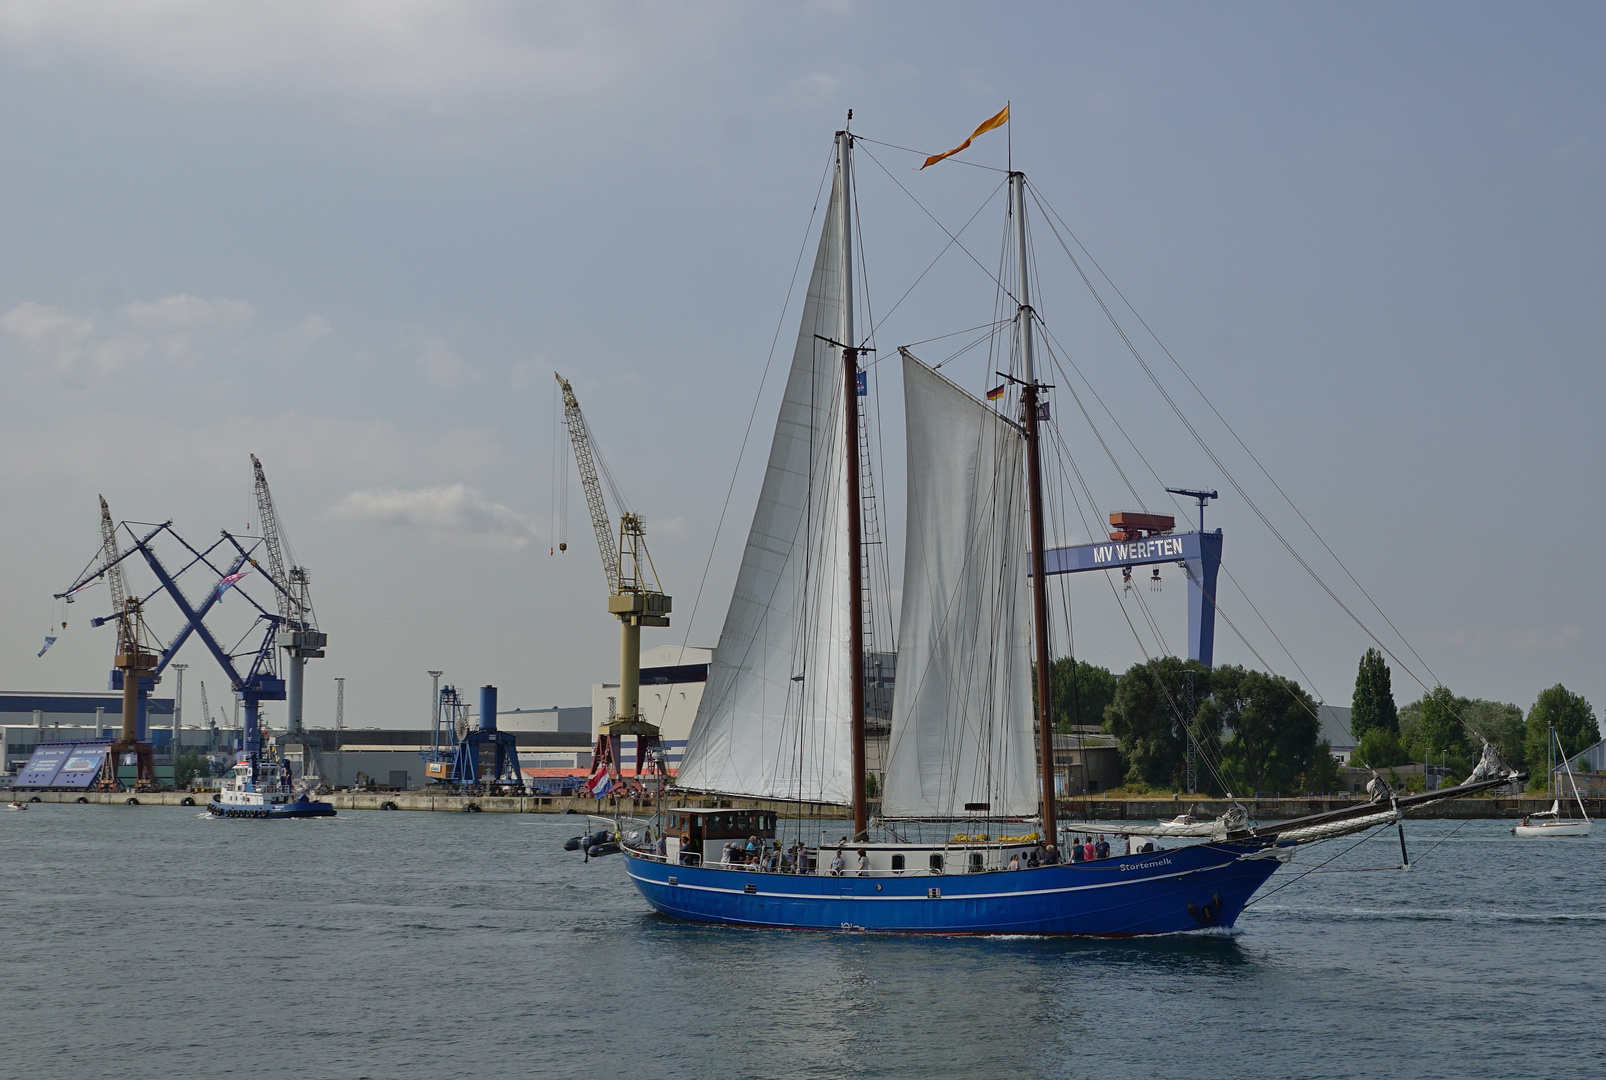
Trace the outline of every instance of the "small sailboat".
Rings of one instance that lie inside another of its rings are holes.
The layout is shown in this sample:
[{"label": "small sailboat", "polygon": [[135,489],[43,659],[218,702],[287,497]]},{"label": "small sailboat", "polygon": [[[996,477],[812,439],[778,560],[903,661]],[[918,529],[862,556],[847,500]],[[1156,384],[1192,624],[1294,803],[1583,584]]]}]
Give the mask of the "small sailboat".
[{"label": "small sailboat", "polygon": [[[1549,786],[1553,799],[1551,810],[1537,812],[1523,817],[1511,830],[1514,836],[1527,838],[1552,837],[1578,837],[1590,835],[1591,822],[1579,793],[1568,761],[1563,751],[1553,724],[1549,726],[1550,782]],[[1566,774],[1579,814],[1578,818],[1563,818],[1557,774]]]},{"label": "small sailboat", "polygon": [[[1398,821],[1406,809],[1509,782],[1514,774],[1255,828],[1241,806],[1213,823],[1179,819],[1150,832],[1182,842],[1160,848],[1147,839],[1131,854],[1074,862],[1060,855],[1069,837],[1056,818],[1040,425],[1047,386],[1036,369],[1024,173],[1008,172],[1015,269],[1009,299],[1011,409],[984,402],[901,348],[908,465],[906,543],[894,689],[879,816],[872,822],[866,788],[864,595],[859,402],[865,347],[855,330],[852,134],[835,136],[835,174],[768,462],[727,615],[676,781],[682,790],[714,796],[706,806],[665,809],[654,822],[615,822],[611,830],[631,881],[655,910],[684,920],[766,928],[960,934],[1146,935],[1231,927],[1260,886],[1302,845]],[[777,801],[797,808],[792,815],[720,804],[722,795]],[[852,828],[818,814],[820,805],[852,806]]]}]

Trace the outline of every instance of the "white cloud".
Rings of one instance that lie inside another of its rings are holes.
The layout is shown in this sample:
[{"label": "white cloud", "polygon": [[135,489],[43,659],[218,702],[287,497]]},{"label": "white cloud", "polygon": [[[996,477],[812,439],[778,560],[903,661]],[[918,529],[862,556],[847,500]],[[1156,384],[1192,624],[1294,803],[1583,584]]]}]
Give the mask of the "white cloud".
[{"label": "white cloud", "polygon": [[112,375],[154,353],[183,368],[194,367],[208,349],[216,348],[251,324],[257,312],[250,303],[220,297],[212,300],[181,294],[154,301],[140,301],[121,306],[108,327],[101,327],[95,318],[75,316],[59,308],[26,300],[0,318],[0,326],[19,342],[30,357],[58,373],[68,385],[80,387]]},{"label": "white cloud", "polygon": [[322,315],[308,313],[296,327],[284,335],[283,343],[293,349],[303,348],[311,343],[329,335],[334,331],[332,325]]},{"label": "white cloud", "polygon": [[613,91],[648,76],[648,62],[654,55],[681,60],[708,47],[712,29],[736,15],[715,5],[516,4],[507,0],[287,0],[272,4],[214,3],[203,0],[14,0],[0,5],[0,42],[46,59],[74,50],[143,74],[158,74],[211,83],[276,82],[289,91],[321,90],[422,99],[427,108],[444,95],[526,91],[571,98]]},{"label": "white cloud", "polygon": [[423,341],[416,365],[432,382],[442,386],[453,386],[462,382],[467,370],[463,359],[453,351],[445,340],[437,337],[426,337]]},{"label": "white cloud", "polygon": [[534,529],[512,510],[491,500],[478,490],[457,483],[444,486],[413,489],[383,488],[358,491],[347,495],[329,511],[331,516],[345,520],[423,531],[438,541],[454,541],[501,550],[516,550],[525,547],[536,535]]},{"label": "white cloud", "polygon": [[254,320],[256,312],[250,303],[222,298],[209,300],[189,295],[175,295],[153,302],[137,302],[124,305],[119,311],[130,329],[125,339],[137,345],[141,354],[153,348],[175,365],[192,368],[200,358],[197,349],[198,342],[212,343],[246,327]]},{"label": "white cloud", "polygon": [[189,428],[178,423],[151,424],[140,416],[76,414],[53,426],[49,440],[19,428],[0,429],[0,454],[9,478],[48,477],[99,483],[127,472],[126,447],[139,446],[139,469],[227,482],[249,472],[249,453],[257,453],[275,476],[282,469],[305,475],[337,475],[347,483],[471,473],[492,465],[499,456],[492,432],[481,429],[455,429],[427,439],[403,432],[394,422],[378,420],[356,421],[289,411],[272,417],[226,416]]},{"label": "white cloud", "polygon": [[96,325],[93,319],[76,317],[58,308],[26,301],[0,317],[0,326],[17,339],[31,356],[64,374],[71,374],[83,362],[90,359],[93,333]]}]

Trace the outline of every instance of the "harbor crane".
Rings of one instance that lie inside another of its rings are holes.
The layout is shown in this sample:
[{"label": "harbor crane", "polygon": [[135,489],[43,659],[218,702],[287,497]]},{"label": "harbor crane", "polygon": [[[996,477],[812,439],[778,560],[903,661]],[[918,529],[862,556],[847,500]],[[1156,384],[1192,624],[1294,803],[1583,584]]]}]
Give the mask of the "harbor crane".
[{"label": "harbor crane", "polygon": [[[319,631],[309,593],[310,573],[307,568],[295,564],[292,551],[288,566],[286,558],[288,544],[284,539],[263,467],[256,455],[252,454],[254,489],[262,537],[268,564],[266,572],[274,589],[279,620],[276,642],[287,653],[287,732],[281,741],[281,755],[293,764],[299,760],[301,778],[321,777],[321,753],[317,742],[306,735],[303,720],[305,660],[325,657],[327,635]],[[255,559],[252,566],[263,569]]]},{"label": "harbor crane", "polygon": [[155,683],[159,658],[148,644],[149,634],[144,624],[141,599],[128,595],[115,527],[106,499],[100,496],[103,571],[112,599],[112,619],[116,621],[117,631],[112,688],[122,690],[121,732],[109,748],[104,767],[106,772],[98,786],[115,790],[118,786],[119,764],[133,764],[136,770],[135,790],[141,791],[157,790],[152,747],[140,738],[141,707]]},{"label": "harbor crane", "polygon": [[[247,542],[223,529],[219,539],[203,550],[187,542],[166,520],[140,535],[129,521],[115,526],[102,499],[102,542],[88,567],[57,598],[66,600],[98,580],[106,579],[112,591],[113,613],[89,620],[93,627],[115,622],[120,629],[116,668],[112,671],[111,688],[124,692],[124,733],[120,743],[138,744],[149,694],[190,636],[196,636],[224,671],[244,712],[241,749],[252,755],[260,753],[260,703],[286,699],[284,680],[278,677],[274,644],[281,617],[257,604],[239,583],[263,540],[253,537]],[[224,647],[204,621],[227,592],[244,600],[253,623],[233,649]],[[184,624],[177,634],[160,649],[145,643],[151,636],[143,618],[147,606],[159,593],[168,595]],[[127,593],[121,564],[137,554],[157,580],[157,586],[142,598]],[[192,603],[179,583],[186,574],[204,574],[207,597],[198,604]],[[163,538],[180,549],[181,564],[171,570],[155,547]],[[264,631],[259,645],[241,647],[259,626]],[[137,744],[119,759],[132,766],[139,750]],[[116,532],[121,527],[130,541],[126,551],[119,547]],[[242,672],[236,662],[249,659],[249,666]]]},{"label": "harbor crane", "polygon": [[[623,508],[616,535],[601,488],[594,441],[569,381],[555,373],[564,400],[564,415],[609,590],[608,609],[621,623],[620,683],[617,703],[595,743],[591,772],[607,767],[613,783],[621,783],[621,746],[624,735],[634,736],[636,744],[635,780],[625,785],[639,792],[645,765],[650,762],[661,787],[664,779],[661,731],[641,714],[639,703],[641,628],[670,626],[671,598],[663,593],[646,546],[645,525],[640,516]],[[623,502],[615,487],[615,498]]]}]

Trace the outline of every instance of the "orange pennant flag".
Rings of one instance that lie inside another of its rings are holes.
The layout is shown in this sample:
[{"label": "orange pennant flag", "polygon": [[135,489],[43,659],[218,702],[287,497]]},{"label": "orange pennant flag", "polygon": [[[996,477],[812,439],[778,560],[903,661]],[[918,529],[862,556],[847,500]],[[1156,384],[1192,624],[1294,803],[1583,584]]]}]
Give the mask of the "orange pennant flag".
[{"label": "orange pennant flag", "polygon": [[921,167],[923,169],[943,160],[968,148],[976,137],[1002,126],[1010,120],[1010,109],[1007,104],[1004,109],[978,126],[964,142],[950,151],[928,157]]}]

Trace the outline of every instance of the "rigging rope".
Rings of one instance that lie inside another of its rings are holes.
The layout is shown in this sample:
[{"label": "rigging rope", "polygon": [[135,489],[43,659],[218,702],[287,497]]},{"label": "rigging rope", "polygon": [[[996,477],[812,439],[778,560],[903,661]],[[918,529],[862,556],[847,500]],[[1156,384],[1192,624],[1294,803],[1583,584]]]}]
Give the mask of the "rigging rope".
[{"label": "rigging rope", "polygon": [[834,161],[835,151],[834,145],[817,187],[816,197],[804,231],[803,238],[769,350],[733,468],[705,565],[686,625],[682,648],[688,643],[723,525],[751,434],[756,415],[773,361],[780,334],[784,328],[786,316],[803,258],[806,254],[813,221],[817,214],[821,192]]},{"label": "rigging rope", "polygon": [[1333,862],[1374,837],[1381,830],[1394,823],[1385,823],[1374,827],[1358,841],[1310,869],[1292,877],[1274,889],[1253,898],[1244,905],[1245,909],[1265,900]]}]

